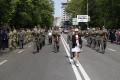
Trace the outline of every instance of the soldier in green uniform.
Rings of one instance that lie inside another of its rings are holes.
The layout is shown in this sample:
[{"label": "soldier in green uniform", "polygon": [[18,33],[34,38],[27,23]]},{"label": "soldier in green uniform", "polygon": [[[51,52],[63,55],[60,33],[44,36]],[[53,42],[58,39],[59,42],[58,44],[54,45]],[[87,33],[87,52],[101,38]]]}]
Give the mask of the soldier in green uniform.
[{"label": "soldier in green uniform", "polygon": [[15,28],[13,31],[13,46],[15,50],[17,47],[17,40],[18,42],[17,32]]},{"label": "soldier in green uniform", "polygon": [[91,36],[92,38],[91,34],[92,36],[92,30],[90,29],[88,29],[88,33],[87,42],[87,46],[90,47],[91,47],[92,40]]},{"label": "soldier in green uniform", "polygon": [[52,34],[53,38],[52,37],[53,41],[53,48],[55,53],[59,52],[60,44],[59,46],[60,42],[60,34],[57,28],[56,27],[53,31],[53,36]]},{"label": "soldier in green uniform", "polygon": [[38,30],[35,28],[32,33],[33,43],[34,50],[33,53],[35,53],[39,52],[39,37]]},{"label": "soldier in green uniform", "polygon": [[13,31],[11,30],[8,35],[9,38],[8,43],[9,41],[8,45],[10,50],[13,50],[14,46],[13,48]]},{"label": "soldier in green uniform", "polygon": [[27,29],[28,39],[27,37],[29,43],[31,40],[31,30]]},{"label": "soldier in green uniform", "polygon": [[103,53],[104,55],[105,51],[107,44],[107,31],[104,27],[103,30],[101,32],[101,53]]},{"label": "soldier in green uniform", "polygon": [[39,48],[42,49],[42,43],[43,45],[42,40],[42,33],[40,28],[39,30]]},{"label": "soldier in green uniform", "polygon": [[45,46],[45,29],[42,29],[42,46]]},{"label": "soldier in green uniform", "polygon": [[69,45],[70,49],[71,59],[73,59],[74,55],[71,50],[72,50],[72,37],[74,34],[74,29],[72,28],[70,28],[67,36],[67,41]]},{"label": "soldier in green uniform", "polygon": [[92,39],[91,44],[91,48],[95,49],[96,43],[96,38],[95,40],[96,36],[95,28],[93,28],[92,30],[91,37],[91,41]]},{"label": "soldier in green uniform", "polygon": [[96,32],[97,36],[96,37],[96,51],[100,52],[101,39],[101,29],[99,27]]},{"label": "soldier in green uniform", "polygon": [[24,45],[25,35],[22,29],[18,32],[18,36],[19,48],[21,49],[25,48],[22,46]]}]

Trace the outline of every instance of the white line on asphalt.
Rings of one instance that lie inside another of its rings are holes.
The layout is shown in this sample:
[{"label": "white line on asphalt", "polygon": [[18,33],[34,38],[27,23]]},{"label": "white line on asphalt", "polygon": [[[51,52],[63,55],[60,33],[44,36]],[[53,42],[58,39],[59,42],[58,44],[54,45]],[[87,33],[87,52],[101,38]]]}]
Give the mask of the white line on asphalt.
[{"label": "white line on asphalt", "polygon": [[[91,80],[87,73],[86,72],[83,67],[80,63],[79,61],[79,67],[78,68],[81,72],[85,80]],[[70,49],[67,43],[63,37],[62,37],[64,41],[64,42],[66,45],[68,49]],[[69,54],[70,54],[70,53],[69,52]]]},{"label": "white line on asphalt", "polygon": [[25,50],[22,50],[17,53],[21,53]]},{"label": "white line on asphalt", "polygon": [[4,61],[0,62],[0,66],[7,62],[9,60],[2,60]]},{"label": "white line on asphalt", "polygon": [[118,51],[110,48],[109,48],[107,49],[114,52],[115,52]]},{"label": "white line on asphalt", "polygon": [[[75,74],[77,80],[82,80],[81,76],[75,65],[73,65],[74,61],[71,59],[70,58],[70,57],[69,58],[69,60],[71,64],[73,70]],[[61,39],[63,44],[65,48],[65,50],[67,54],[67,55],[70,56],[68,49],[67,48],[65,45],[65,44],[62,38]]]}]

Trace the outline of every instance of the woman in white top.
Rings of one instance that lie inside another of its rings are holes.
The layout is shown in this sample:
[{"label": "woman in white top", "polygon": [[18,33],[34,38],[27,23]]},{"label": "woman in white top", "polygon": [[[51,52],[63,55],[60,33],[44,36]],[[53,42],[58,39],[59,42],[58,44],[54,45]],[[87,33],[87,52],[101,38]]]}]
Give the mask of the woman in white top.
[{"label": "woman in white top", "polygon": [[72,37],[72,51],[74,54],[74,59],[76,63],[77,67],[78,66],[78,62],[80,58],[80,51],[82,50],[80,50],[82,46],[82,41],[81,36],[78,29],[75,29],[75,33]]}]

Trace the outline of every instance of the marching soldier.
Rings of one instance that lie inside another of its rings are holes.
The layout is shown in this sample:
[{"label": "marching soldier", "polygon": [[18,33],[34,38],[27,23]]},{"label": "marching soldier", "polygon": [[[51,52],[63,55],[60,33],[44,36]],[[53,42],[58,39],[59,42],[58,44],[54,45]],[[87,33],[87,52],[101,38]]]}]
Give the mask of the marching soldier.
[{"label": "marching soldier", "polygon": [[42,40],[42,33],[40,28],[39,30],[39,48],[42,49],[42,43],[43,45]]},{"label": "marching soldier", "polygon": [[14,46],[13,48],[13,31],[10,31],[8,35],[9,37],[9,49],[12,50],[13,50]]},{"label": "marching soldier", "polygon": [[42,33],[42,46],[45,46],[45,30],[43,28]]},{"label": "marching soldier", "polygon": [[107,44],[107,30],[105,30],[104,27],[101,33],[101,53],[103,53],[104,55],[105,51]]},{"label": "marching soldier", "polygon": [[15,50],[17,47],[17,40],[18,42],[17,32],[15,28],[13,31],[13,46]]},{"label": "marching soldier", "polygon": [[72,29],[69,29],[69,32],[67,37],[67,41],[69,45],[70,49],[71,59],[73,59],[74,55],[72,52],[72,37],[74,34],[74,29],[70,28]]},{"label": "marching soldier", "polygon": [[99,27],[96,32],[96,51],[100,52],[98,51],[100,51],[100,47],[101,39],[100,40],[101,36],[100,38],[101,31]]},{"label": "marching soldier", "polygon": [[31,30],[28,29],[27,31],[28,37],[28,42],[32,41],[31,40]]},{"label": "marching soldier", "polygon": [[48,33],[48,43],[51,44],[52,44],[52,30],[49,30]]},{"label": "marching soldier", "polygon": [[88,47],[91,47],[92,39],[91,37],[92,33],[91,29],[88,30],[88,31],[87,44]]},{"label": "marching soldier", "polygon": [[53,36],[52,34],[53,38],[52,37],[53,41],[53,45],[54,51],[55,53],[59,52],[60,44],[59,46],[60,42],[60,34],[57,28],[56,27],[53,31]]},{"label": "marching soldier", "polygon": [[2,30],[0,28],[0,51],[2,47]]},{"label": "marching soldier", "polygon": [[21,50],[23,48],[25,35],[23,31],[21,29],[18,33],[18,37],[19,47]]},{"label": "marching soldier", "polygon": [[32,33],[33,41],[34,49],[33,53],[35,53],[39,52],[39,38],[38,29],[37,31],[36,27]]},{"label": "marching soldier", "polygon": [[95,28],[93,28],[91,35],[91,48],[93,48],[94,49],[96,45],[96,38],[95,40],[96,36]]}]

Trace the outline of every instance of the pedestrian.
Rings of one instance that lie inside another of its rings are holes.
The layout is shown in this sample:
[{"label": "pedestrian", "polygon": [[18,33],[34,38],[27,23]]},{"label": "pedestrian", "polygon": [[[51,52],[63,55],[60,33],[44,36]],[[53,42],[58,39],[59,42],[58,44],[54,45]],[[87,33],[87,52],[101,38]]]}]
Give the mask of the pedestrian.
[{"label": "pedestrian", "polygon": [[67,38],[67,42],[70,48],[71,59],[73,59],[74,55],[74,53],[72,53],[72,35],[74,35],[74,29],[71,28],[68,33]]},{"label": "pedestrian", "polygon": [[0,51],[2,47],[2,30],[0,28]]},{"label": "pedestrian", "polygon": [[42,49],[43,45],[43,38],[41,29],[39,29],[39,48]]},{"label": "pedestrian", "polygon": [[101,53],[103,53],[104,55],[105,51],[105,50],[107,46],[107,34],[108,36],[107,31],[104,27],[101,33]]},{"label": "pedestrian", "polygon": [[113,43],[115,40],[115,35],[114,30],[110,30],[109,35],[111,43]]},{"label": "pedestrian", "polygon": [[59,52],[59,51],[60,45],[59,47],[60,41],[60,34],[58,30],[56,29],[54,29],[52,37],[53,43],[54,52],[57,53],[55,52]]},{"label": "pedestrian", "polygon": [[52,30],[49,30],[48,33],[48,40],[49,44],[52,44]]},{"label": "pedestrian", "polygon": [[19,47],[21,49],[25,48],[23,47],[24,43],[24,39],[25,35],[23,31],[21,29],[18,33],[18,37]]},{"label": "pedestrian", "polygon": [[13,40],[12,38],[13,42],[14,43],[12,43],[15,50],[17,47],[17,40],[18,42],[17,37],[17,30],[15,28],[12,33],[13,38],[12,36]]},{"label": "pedestrian", "polygon": [[100,51],[101,39],[101,31],[99,27],[96,32],[96,48],[95,48],[98,53]]},{"label": "pedestrian", "polygon": [[82,47],[82,43],[81,34],[77,31],[79,31],[76,27],[75,32],[75,33],[72,37],[72,51],[74,54],[75,55],[74,58],[73,58],[76,64],[76,66],[80,66],[77,64],[79,63],[80,55],[80,50],[81,52],[80,48]]},{"label": "pedestrian", "polygon": [[1,34],[1,42],[2,40],[1,44],[2,50],[6,50],[4,49],[7,48],[7,42],[8,38],[7,34],[5,30],[3,30]]},{"label": "pedestrian", "polygon": [[96,43],[96,38],[95,40],[96,36],[95,28],[92,29],[91,40],[92,40],[91,44],[91,48],[94,49],[95,49]]},{"label": "pedestrian", "polygon": [[45,46],[45,29],[43,29],[42,32],[42,46]]},{"label": "pedestrian", "polygon": [[33,45],[33,49],[34,47],[33,53],[38,53],[40,49],[39,48],[39,37],[38,30],[36,30],[36,27],[32,33]]},{"label": "pedestrian", "polygon": [[116,43],[119,44],[120,40],[120,30],[116,30],[115,37],[116,35]]}]

